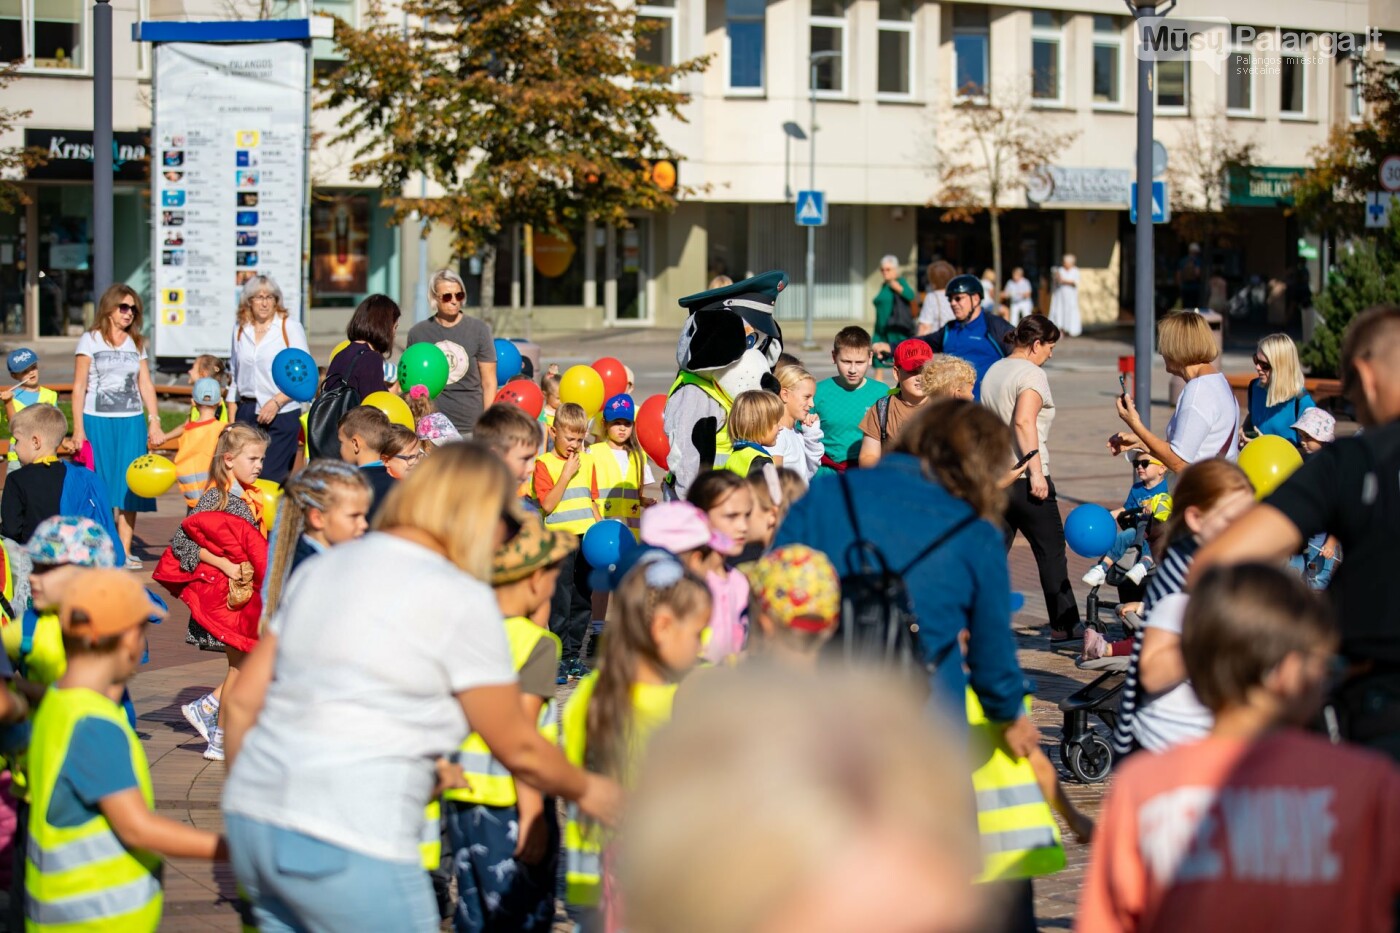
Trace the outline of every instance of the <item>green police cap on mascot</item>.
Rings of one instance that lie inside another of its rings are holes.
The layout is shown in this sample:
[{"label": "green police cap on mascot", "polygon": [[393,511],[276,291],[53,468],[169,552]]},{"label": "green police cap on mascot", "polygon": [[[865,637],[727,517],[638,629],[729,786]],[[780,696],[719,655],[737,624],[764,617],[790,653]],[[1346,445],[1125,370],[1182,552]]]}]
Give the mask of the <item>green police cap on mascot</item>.
[{"label": "green police cap on mascot", "polygon": [[678,303],[690,312],[681,334],[677,349],[677,362],[680,369],[696,372],[711,372],[725,369],[737,363],[751,350],[765,361],[767,369],[775,364],[782,351],[782,333],[773,313],[777,298],[789,281],[783,271],[771,271],[726,286],[701,292],[681,299]]}]

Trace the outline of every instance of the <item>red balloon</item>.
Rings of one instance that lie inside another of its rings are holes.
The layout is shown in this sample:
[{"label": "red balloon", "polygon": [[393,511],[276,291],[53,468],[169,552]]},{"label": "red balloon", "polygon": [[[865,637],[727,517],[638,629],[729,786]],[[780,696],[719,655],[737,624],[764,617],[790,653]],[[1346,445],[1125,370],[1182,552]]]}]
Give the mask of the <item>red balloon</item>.
[{"label": "red balloon", "polygon": [[664,469],[669,469],[667,461],[670,451],[669,439],[664,429],[664,409],[668,397],[659,394],[646,399],[641,405],[636,415],[635,432],[639,442],[649,457]]},{"label": "red balloon", "polygon": [[592,367],[599,375],[603,381],[605,401],[615,396],[626,392],[628,380],[625,367],[619,360],[609,357],[604,357],[593,363]]},{"label": "red balloon", "polygon": [[495,397],[493,402],[516,405],[532,417],[538,418],[543,409],[544,399],[541,389],[535,382],[525,379],[520,379],[509,382],[500,388]]}]

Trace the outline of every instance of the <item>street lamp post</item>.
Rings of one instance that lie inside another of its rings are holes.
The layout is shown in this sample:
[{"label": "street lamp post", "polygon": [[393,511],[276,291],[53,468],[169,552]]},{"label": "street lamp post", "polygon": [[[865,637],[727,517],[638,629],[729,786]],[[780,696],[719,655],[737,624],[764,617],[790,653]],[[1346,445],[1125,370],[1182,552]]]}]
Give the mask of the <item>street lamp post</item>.
[{"label": "street lamp post", "polygon": [[112,9],[108,0],[96,0],[93,7],[93,254],[93,298],[95,303],[114,281],[114,225],[112,100]]},{"label": "street lamp post", "polygon": [[1163,17],[1175,6],[1176,0],[1124,0],[1135,19],[1135,30],[1138,36],[1137,96],[1137,147],[1136,166],[1137,196],[1135,297],[1134,310],[1135,332],[1134,399],[1144,426],[1150,428],[1151,409],[1152,358],[1155,324],[1155,286],[1154,233],[1152,205],[1152,171],[1154,95],[1154,62],[1149,50],[1149,28],[1151,19]]},{"label": "street lamp post", "polygon": [[[840,58],[841,52],[833,50],[810,52],[809,59],[810,72],[809,89],[810,115],[809,170],[809,190],[815,190],[815,141],[817,133],[816,114],[817,66],[822,62]],[[815,227],[807,226],[806,267],[806,305],[803,349],[815,349],[814,325],[815,317]]]},{"label": "street lamp post", "polygon": [[781,125],[785,136],[785,162],[784,185],[784,198],[786,202],[791,202],[794,196],[791,185],[791,147],[793,141],[806,141],[808,137],[801,127],[796,122],[788,121]]}]

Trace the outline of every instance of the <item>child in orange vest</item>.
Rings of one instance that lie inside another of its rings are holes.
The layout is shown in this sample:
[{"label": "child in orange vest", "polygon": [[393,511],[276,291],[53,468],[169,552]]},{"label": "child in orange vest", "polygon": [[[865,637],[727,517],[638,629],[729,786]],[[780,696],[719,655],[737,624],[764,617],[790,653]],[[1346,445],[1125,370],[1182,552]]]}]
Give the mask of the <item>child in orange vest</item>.
[{"label": "child in orange vest", "polygon": [[196,416],[181,428],[178,449],[174,459],[177,481],[187,506],[187,514],[194,510],[208,485],[210,468],[219,437],[225,425],[218,417],[222,401],[222,388],[216,379],[207,377],[196,381],[192,391],[192,399]]}]

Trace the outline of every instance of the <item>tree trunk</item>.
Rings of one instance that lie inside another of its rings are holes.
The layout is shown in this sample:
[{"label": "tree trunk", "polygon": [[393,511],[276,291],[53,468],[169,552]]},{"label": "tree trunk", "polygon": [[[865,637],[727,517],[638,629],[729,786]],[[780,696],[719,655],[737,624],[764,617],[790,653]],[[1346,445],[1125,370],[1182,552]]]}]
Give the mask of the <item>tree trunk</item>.
[{"label": "tree trunk", "polygon": [[[992,210],[989,214],[993,259],[993,265],[996,281],[996,288],[1000,289],[1004,280],[1002,276],[1002,257],[1000,224],[998,211]],[[984,303],[989,303],[988,307],[995,313],[998,303],[996,296],[984,296]]]},{"label": "tree trunk", "polygon": [[488,239],[481,251],[481,272],[480,309],[481,319],[489,321],[494,318],[495,286],[497,251],[497,245],[494,239]]}]

